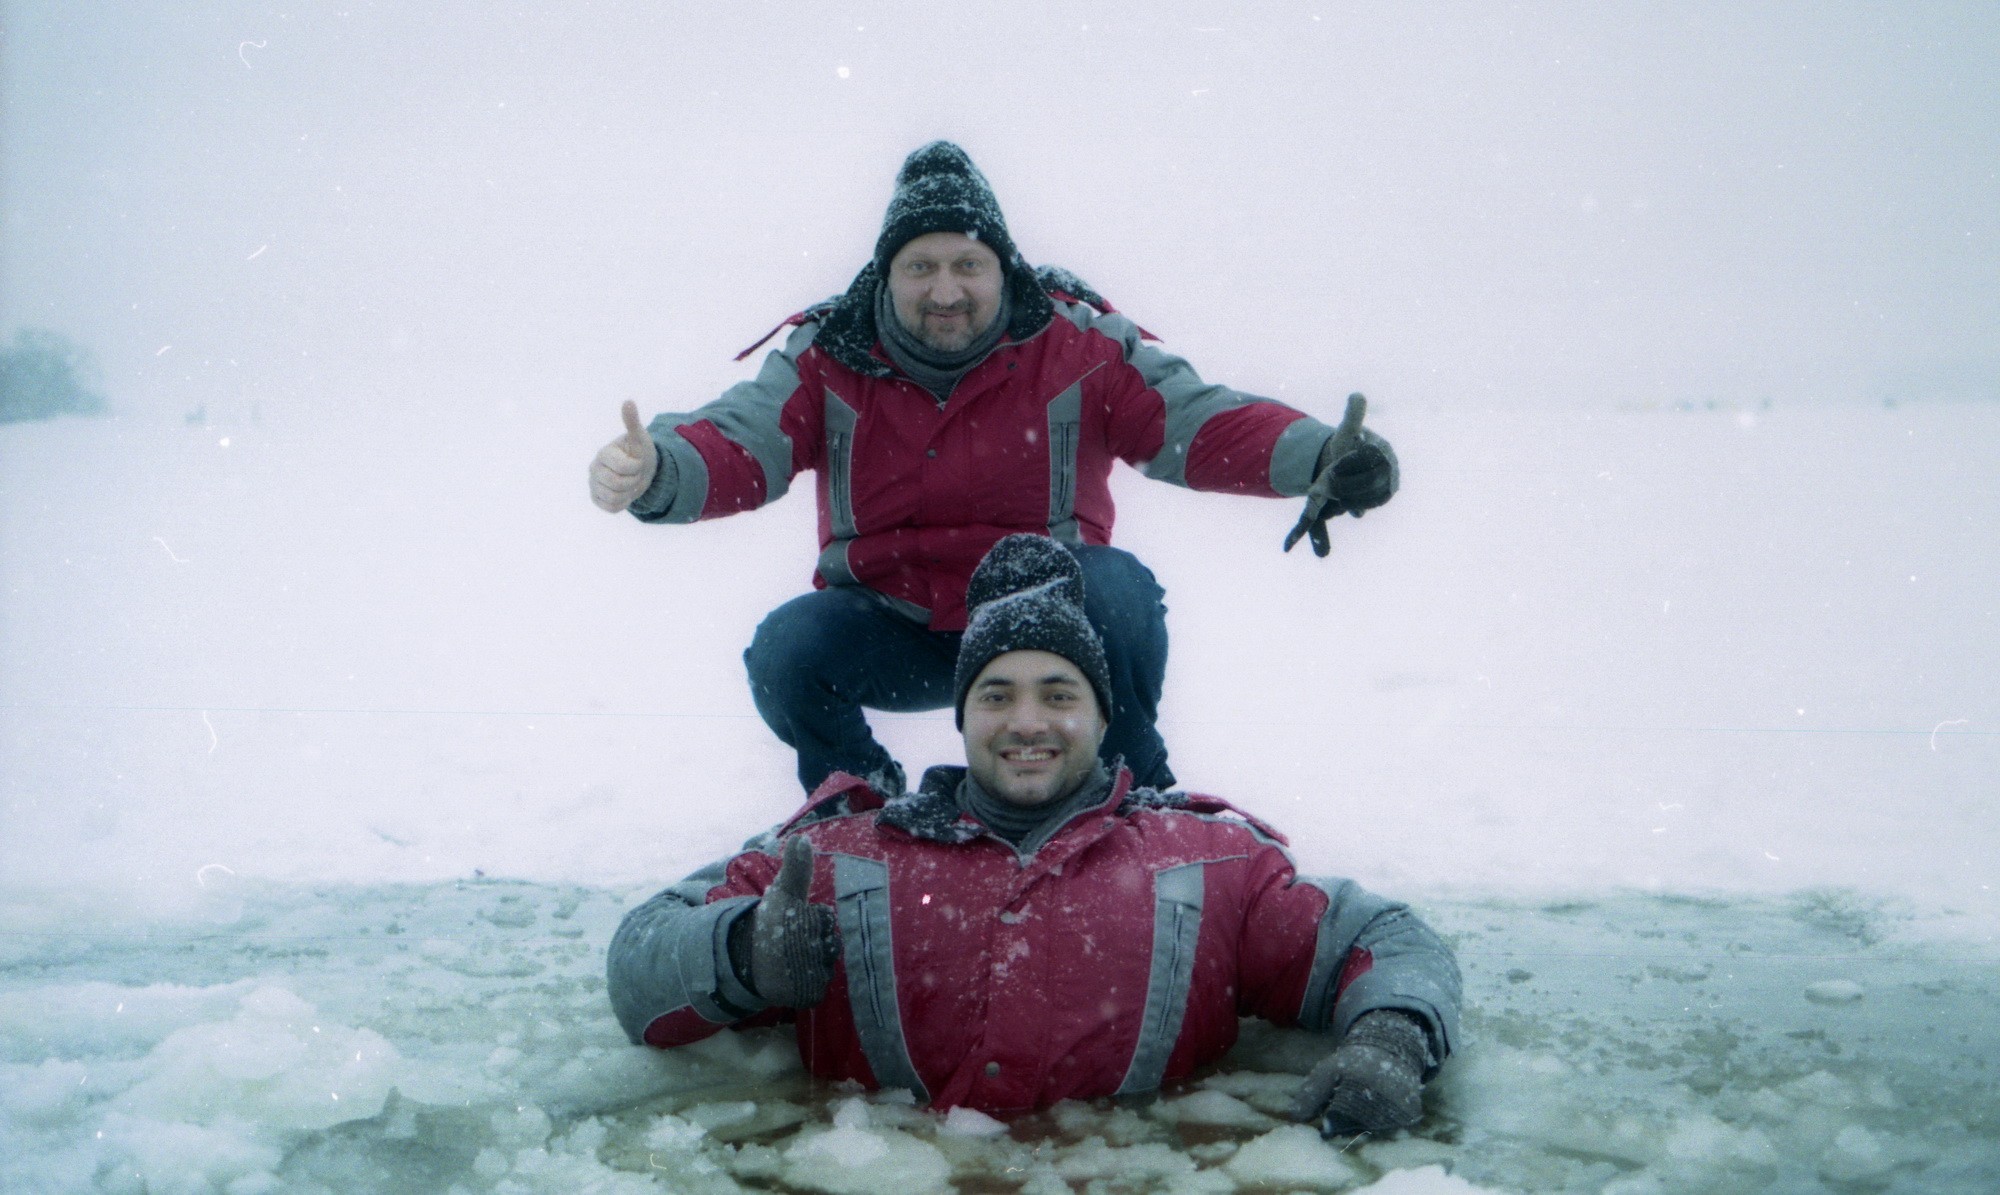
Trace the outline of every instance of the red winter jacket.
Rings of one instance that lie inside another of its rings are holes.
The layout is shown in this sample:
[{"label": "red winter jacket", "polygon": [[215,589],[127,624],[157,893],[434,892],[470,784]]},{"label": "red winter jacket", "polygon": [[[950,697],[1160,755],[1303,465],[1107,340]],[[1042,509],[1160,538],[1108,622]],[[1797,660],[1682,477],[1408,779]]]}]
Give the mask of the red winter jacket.
[{"label": "red winter jacket", "polygon": [[1434,1058],[1441,1062],[1457,1032],[1459,975],[1449,952],[1415,916],[1346,882],[1297,878],[1280,836],[1217,799],[1132,789],[1122,772],[1101,804],[1077,815],[1027,859],[959,811],[960,768],[936,768],[918,794],[886,804],[858,780],[837,773],[791,822],[629,913],[613,941],[609,970],[613,1005],[633,1041],[669,1049],[758,1018],[765,1008],[727,964],[727,933],[778,872],[782,838],[804,834],[816,851],[810,899],[836,908],[842,959],[823,1002],[795,1013],[800,1055],[817,1077],[913,1091],[920,1103],[1006,1114],[1048,1107],[1061,1099],[1147,1093],[1216,1059],[1235,1041],[1241,1014],[1340,1033],[1364,1012],[1391,1007],[1415,1013],[1429,1025]]},{"label": "red winter jacket", "polygon": [[1273,496],[1304,494],[1331,428],[1281,404],[1205,383],[1181,360],[1147,343],[1131,320],[1058,295],[1039,297],[1045,319],[1007,337],[961,380],[944,403],[894,369],[874,338],[872,316],[848,339],[824,334],[824,328],[865,304],[854,293],[813,311],[782,348],[768,355],[758,375],[693,413],[655,416],[650,434],[671,465],[630,509],[644,521],[689,522],[749,510],[781,497],[799,472],[815,471],[821,550],[814,585],[863,584],[937,631],[963,629],[965,584],[985,551],[1008,533],[1041,531],[1069,543],[1109,544],[1115,515],[1108,479],[1115,459],[1141,468],[1150,476],[1194,489]]}]

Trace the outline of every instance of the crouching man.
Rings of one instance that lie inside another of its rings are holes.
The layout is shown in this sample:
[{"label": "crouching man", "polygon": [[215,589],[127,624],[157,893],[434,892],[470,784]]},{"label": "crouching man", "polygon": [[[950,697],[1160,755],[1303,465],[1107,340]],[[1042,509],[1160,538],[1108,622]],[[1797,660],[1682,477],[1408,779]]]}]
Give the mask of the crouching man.
[{"label": "crouching man", "polygon": [[975,572],[954,684],[967,766],[930,768],[917,792],[888,801],[860,780],[836,773],[791,820],[628,913],[609,948],[609,996],[632,1041],[672,1049],[732,1025],[792,1018],[804,1063],[818,1077],[912,1091],[920,1103],[1007,1115],[1045,1108],[1064,1099],[1144,1095],[1217,1059],[1236,1041],[1239,1014],[1334,1035],[1341,1043],[1303,1082],[1293,1113],[1327,1132],[1391,1131],[1421,1118],[1421,1088],[1455,1045],[1461,978],[1449,949],[1410,911],[1345,881],[1298,877],[1280,834],[1215,797],[1135,788],[1127,771],[1098,761],[1109,705],[1104,650],[1082,611],[1082,573],[1070,551],[1044,536],[1012,535],[995,546]]}]

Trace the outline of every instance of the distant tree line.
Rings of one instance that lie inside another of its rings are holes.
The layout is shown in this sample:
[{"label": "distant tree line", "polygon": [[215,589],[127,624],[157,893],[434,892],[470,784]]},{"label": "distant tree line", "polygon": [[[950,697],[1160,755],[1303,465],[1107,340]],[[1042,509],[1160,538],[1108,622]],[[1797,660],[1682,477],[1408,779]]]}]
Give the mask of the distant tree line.
[{"label": "distant tree line", "polygon": [[106,411],[106,398],[88,383],[96,368],[89,352],[54,332],[37,328],[22,328],[15,333],[12,343],[0,352],[0,422],[39,420],[64,414],[91,415]]}]

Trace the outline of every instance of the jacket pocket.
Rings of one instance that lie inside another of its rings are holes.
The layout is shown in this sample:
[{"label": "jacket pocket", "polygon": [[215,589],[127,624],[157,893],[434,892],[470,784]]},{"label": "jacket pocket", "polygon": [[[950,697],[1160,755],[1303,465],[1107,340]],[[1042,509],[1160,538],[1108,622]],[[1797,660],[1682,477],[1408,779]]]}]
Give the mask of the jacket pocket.
[{"label": "jacket pocket", "polygon": [[836,914],[840,929],[849,1000],[861,1046],[879,1086],[884,1089],[902,1088],[911,1091],[920,1105],[929,1103],[929,1094],[911,1060],[898,1002],[887,864],[882,861],[844,854],[834,855]]},{"label": "jacket pocket", "polygon": [[1074,515],[1082,404],[1082,384],[1079,380],[1050,402],[1047,409],[1050,488],[1047,525],[1051,536],[1059,541],[1073,544],[1081,542]]},{"label": "jacket pocket", "polygon": [[1196,959],[1205,885],[1204,862],[1195,862],[1161,870],[1154,875],[1155,900],[1152,951],[1145,1006],[1134,1056],[1116,1094],[1122,1096],[1157,1091],[1182,1027]]}]

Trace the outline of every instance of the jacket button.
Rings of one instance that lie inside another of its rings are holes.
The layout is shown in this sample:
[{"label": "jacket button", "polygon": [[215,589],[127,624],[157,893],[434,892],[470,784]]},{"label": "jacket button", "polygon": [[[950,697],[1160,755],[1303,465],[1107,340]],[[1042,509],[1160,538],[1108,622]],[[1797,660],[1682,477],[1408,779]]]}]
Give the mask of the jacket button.
[{"label": "jacket button", "polygon": [[927,451],[927,456],[930,458],[935,458],[939,455],[937,449],[932,448]]},{"label": "jacket button", "polygon": [[990,1078],[999,1076],[1001,1070],[1001,1065],[996,1061],[989,1061],[984,1068],[985,1075]]}]

